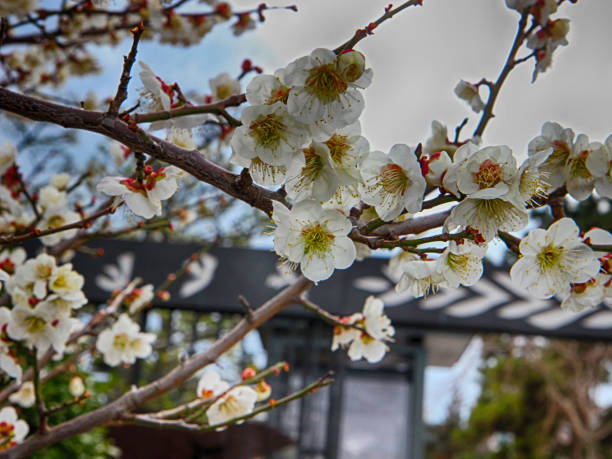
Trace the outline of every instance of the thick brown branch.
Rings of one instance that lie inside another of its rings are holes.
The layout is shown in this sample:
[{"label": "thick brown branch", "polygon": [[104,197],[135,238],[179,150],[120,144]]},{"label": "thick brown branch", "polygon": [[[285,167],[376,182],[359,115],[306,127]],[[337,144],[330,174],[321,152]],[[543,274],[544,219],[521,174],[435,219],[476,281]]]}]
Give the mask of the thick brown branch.
[{"label": "thick brown branch", "polygon": [[45,433],[37,433],[22,443],[1,453],[0,458],[8,458],[15,459],[29,456],[34,452],[62,440],[87,431],[110,422],[118,420],[123,416],[130,413],[147,401],[160,396],[183,383],[200,369],[213,362],[226,351],[241,340],[250,331],[258,327],[286,307],[292,303],[292,299],[298,296],[313,284],[302,276],[292,285],[286,288],[259,308],[254,311],[252,323],[243,319],[223,337],[217,341],[203,353],[196,355],[177,366],[172,371],[149,384],[139,388],[135,388],[112,402],[96,410],[73,419],[50,429]]},{"label": "thick brown branch", "polygon": [[65,127],[95,132],[116,140],[136,151],[144,152],[155,158],[181,168],[200,180],[210,184],[236,198],[246,202],[253,207],[260,209],[268,214],[272,214],[272,200],[285,201],[281,194],[253,184],[246,186],[240,181],[240,177],[209,161],[197,150],[185,150],[171,143],[148,134],[139,129],[135,129],[119,119],[114,118],[105,113],[64,106],[0,88],[0,109],[14,113],[36,121],[45,121]]},{"label": "thick brown branch", "polygon": [[410,234],[417,234],[430,229],[438,227],[443,225],[445,220],[450,214],[450,210],[426,216],[410,219],[397,223],[388,223],[374,230],[371,234],[377,236],[388,237],[393,235]]}]

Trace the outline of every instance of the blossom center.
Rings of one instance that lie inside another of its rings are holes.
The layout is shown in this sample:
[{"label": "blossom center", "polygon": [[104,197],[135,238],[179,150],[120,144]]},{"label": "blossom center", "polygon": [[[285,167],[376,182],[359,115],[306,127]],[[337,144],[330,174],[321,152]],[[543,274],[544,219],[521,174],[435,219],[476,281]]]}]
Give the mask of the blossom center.
[{"label": "blossom center", "polygon": [[228,85],[222,84],[217,86],[216,90],[216,94],[218,99],[221,100],[227,99],[231,94],[231,87]]},{"label": "blossom center", "polygon": [[340,134],[335,134],[329,139],[323,143],[329,148],[331,157],[336,164],[340,164],[347,152],[353,148],[347,141],[348,136],[338,135]]},{"label": "blossom center", "polygon": [[277,90],[273,92],[267,102],[268,105],[271,105],[277,102],[281,102],[285,104],[287,103],[288,98],[290,89],[287,86],[281,85],[281,87],[277,89]]},{"label": "blossom center", "polygon": [[30,334],[35,334],[40,333],[44,330],[46,325],[46,321],[40,317],[33,315],[25,318],[25,327]]},{"label": "blossom center", "polygon": [[388,164],[381,169],[381,183],[383,190],[391,194],[404,194],[410,185],[411,181],[403,169],[398,164]]},{"label": "blossom center", "polygon": [[234,395],[229,395],[219,406],[219,411],[224,412],[226,416],[230,417],[234,417],[233,414],[240,411],[240,404]]},{"label": "blossom center", "polygon": [[258,145],[262,147],[274,150],[278,148],[280,142],[283,138],[283,134],[285,127],[285,125],[277,115],[272,113],[268,115],[263,115],[257,118],[249,127],[251,131],[251,134],[255,139]]},{"label": "blossom center", "polygon": [[125,350],[127,347],[129,343],[129,337],[124,333],[120,333],[115,336],[113,342],[113,347],[114,347],[121,350]]},{"label": "blossom center", "polygon": [[301,233],[304,243],[304,255],[312,254],[318,256],[322,256],[328,252],[331,244],[334,239],[334,235],[328,232],[319,222],[302,229]]},{"label": "blossom center", "polygon": [[306,90],[324,103],[330,103],[338,99],[340,94],[344,93],[347,89],[347,84],[339,73],[334,64],[329,63],[309,70],[309,75],[305,83]]},{"label": "blossom center", "polygon": [[502,169],[500,165],[496,163],[489,159],[482,162],[479,168],[478,172],[473,173],[473,178],[474,182],[478,185],[480,189],[492,188],[500,182],[502,178]]},{"label": "blossom center", "polygon": [[541,271],[544,272],[548,271],[555,267],[559,262],[564,251],[561,247],[557,247],[550,244],[537,254],[537,261]]},{"label": "blossom center", "polygon": [[591,175],[586,165],[586,160],[588,156],[588,151],[582,151],[577,157],[569,159],[569,172],[571,177],[589,178]]}]

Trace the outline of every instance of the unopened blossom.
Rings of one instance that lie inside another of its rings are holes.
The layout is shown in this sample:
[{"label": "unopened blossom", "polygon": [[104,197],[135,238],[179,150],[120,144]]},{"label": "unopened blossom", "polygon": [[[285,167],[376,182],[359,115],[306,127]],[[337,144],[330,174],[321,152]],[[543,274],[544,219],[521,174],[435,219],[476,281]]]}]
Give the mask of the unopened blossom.
[{"label": "unopened blossom", "polygon": [[220,397],[206,412],[209,425],[216,426],[227,422],[235,418],[250,414],[253,410],[257,399],[257,395],[256,391],[249,387],[245,386],[239,386],[232,389]]},{"label": "unopened blossom", "polygon": [[454,90],[455,94],[461,99],[466,101],[470,106],[474,112],[478,113],[484,109],[485,105],[481,98],[479,94],[479,90],[478,86],[467,82],[461,79]]},{"label": "unopened blossom", "polygon": [[240,36],[245,32],[249,30],[254,30],[256,27],[256,23],[252,18],[250,13],[246,12],[247,13],[242,13],[238,14],[237,20],[231,26],[234,36]]},{"label": "unopened blossom", "polygon": [[570,291],[570,285],[587,282],[599,272],[600,264],[596,253],[579,239],[579,230],[575,223],[570,218],[562,218],[554,223],[546,230],[538,228],[532,230],[522,240],[519,246],[521,257],[511,268],[510,273],[512,280],[533,295],[539,298],[548,298],[556,294],[565,295]]},{"label": "unopened blossom", "polygon": [[301,148],[308,142],[309,138],[303,125],[294,120],[288,113],[284,104],[279,102],[271,105],[260,105],[247,107],[242,111],[241,118],[243,125],[236,129],[231,140],[231,145],[234,153],[244,158],[251,159],[257,157],[268,164],[278,166],[287,166],[293,157],[299,153]]},{"label": "unopened blossom", "polygon": [[288,167],[287,172],[287,181],[285,187],[288,196],[293,200],[297,202],[302,200],[311,198],[321,202],[331,199],[334,195],[338,186],[338,175],[330,154],[330,150],[325,143],[313,142],[307,147],[302,149],[302,153],[295,156]]},{"label": "unopened blossom", "polygon": [[9,400],[12,404],[19,405],[24,408],[28,408],[33,406],[35,402],[35,397],[34,386],[31,381],[27,381],[22,383],[18,390],[9,396]]},{"label": "unopened blossom", "polygon": [[337,67],[339,72],[344,79],[349,82],[355,82],[363,75],[366,70],[366,61],[365,56],[360,52],[353,49],[346,49],[341,52],[337,58]]},{"label": "unopened blossom", "polygon": [[154,300],[154,288],[152,284],[147,284],[142,287],[133,289],[131,293],[124,298],[124,303],[129,309],[129,313],[133,315]]},{"label": "unopened blossom", "polygon": [[533,5],[538,1],[536,0],[505,0],[506,5],[509,9],[513,9],[522,12]]},{"label": "unopened blossom", "polygon": [[347,236],[351,229],[351,222],[337,210],[324,209],[317,202],[310,200],[304,200],[294,205],[291,211],[277,201],[273,201],[273,219],[276,225],[274,232],[274,246],[277,253],[291,262],[300,264],[302,272],[307,278],[315,282],[329,278],[335,269],[346,269],[354,262],[356,254],[353,242]]},{"label": "unopened blossom", "polygon": [[363,201],[374,206],[381,219],[388,221],[395,219],[405,210],[410,213],[415,213],[421,211],[423,198],[426,187],[426,182],[422,175],[420,166],[417,160],[414,149],[402,144],[395,144],[387,155],[379,151],[372,151],[364,160],[362,164],[362,175],[364,183],[362,197]]},{"label": "unopened blossom", "polygon": [[453,162],[446,151],[438,151],[427,155],[423,155],[420,159],[421,168],[422,174],[430,186],[438,187],[442,185],[442,179]]},{"label": "unopened blossom", "polygon": [[125,201],[127,205],[135,214],[145,218],[151,218],[156,215],[160,216],[162,213],[161,201],[168,199],[178,190],[177,179],[182,177],[184,173],[173,165],[166,168],[161,168],[156,171],[150,166],[144,167],[144,179],[140,180],[132,178],[116,177],[105,177],[97,184],[97,190],[111,196],[121,196]]},{"label": "unopened blossom", "polygon": [[355,122],[361,114],[365,105],[364,99],[359,90],[369,86],[372,79],[372,69],[363,70],[357,78],[347,69],[343,57],[335,55],[333,51],[319,48],[314,50],[310,55],[299,58],[288,65],[286,69],[285,80],[287,85],[291,87],[287,104],[289,113],[303,123],[308,124],[315,124],[324,129],[341,128]]},{"label": "unopened blossom", "polygon": [[601,196],[612,199],[612,134],[599,147],[591,151],[586,160],[586,165],[594,180],[594,184],[597,191]]},{"label": "unopened blossom", "polygon": [[549,192],[554,190],[564,185],[566,178],[565,166],[572,152],[574,143],[574,132],[568,128],[564,128],[556,122],[547,122],[542,126],[541,135],[529,142],[528,149],[528,154],[530,157],[536,155],[542,151],[553,149],[552,153],[548,156],[544,163],[539,166],[540,170],[545,173],[550,186]]},{"label": "unopened blossom", "polygon": [[84,394],[85,390],[85,385],[81,377],[75,375],[70,378],[69,385],[69,390],[70,394],[74,397],[79,397]]},{"label": "unopened blossom", "polygon": [[154,334],[140,332],[140,328],[138,324],[130,319],[127,314],[121,314],[118,319],[111,327],[104,330],[100,333],[96,342],[96,348],[103,354],[104,362],[110,366],[116,366],[121,363],[130,364],[134,363],[137,358],[146,358],[151,354],[152,350],[151,343],[157,338]]},{"label": "unopened blossom", "polygon": [[7,332],[8,336],[15,340],[24,340],[28,347],[36,347],[38,359],[51,348],[58,353],[63,353],[68,339],[71,333],[73,324],[69,316],[57,315],[55,310],[50,304],[45,301],[41,301],[35,307],[23,306],[18,306],[11,310],[11,319],[7,328]]},{"label": "unopened blossom", "polygon": [[5,141],[0,148],[0,177],[15,163],[17,153],[17,149],[16,145],[9,141]]},{"label": "unopened blossom", "polygon": [[0,409],[0,451],[3,451],[13,447],[22,442],[29,432],[29,427],[26,422],[18,418],[16,410],[12,406],[7,406]]},{"label": "unopened blossom", "polygon": [[224,100],[233,95],[236,95],[241,93],[240,81],[232,77],[227,73],[222,73],[209,80],[209,84],[213,95],[213,101],[217,101]]},{"label": "unopened blossom", "polygon": [[0,370],[4,371],[9,376],[16,379],[18,382],[21,381],[22,374],[22,370],[16,357],[10,346],[11,341],[6,334],[6,327],[7,327],[11,317],[11,313],[9,309],[5,307],[0,307]]},{"label": "unopened blossom", "polygon": [[198,381],[196,393],[198,397],[204,400],[209,400],[221,394],[230,388],[230,384],[222,379],[218,372],[211,368],[207,368]]},{"label": "unopened blossom", "polygon": [[456,288],[461,285],[468,286],[474,285],[482,276],[483,272],[482,258],[484,257],[487,249],[486,245],[477,245],[465,239],[461,245],[452,240],[449,245],[436,261],[436,270],[444,279],[445,286],[449,288]]},{"label": "unopened blossom", "polygon": [[396,287],[396,292],[401,292],[407,290],[416,298],[426,296],[432,293],[436,293],[439,288],[446,286],[446,281],[443,275],[438,270],[435,261],[417,260],[407,262],[402,265],[403,273]]}]

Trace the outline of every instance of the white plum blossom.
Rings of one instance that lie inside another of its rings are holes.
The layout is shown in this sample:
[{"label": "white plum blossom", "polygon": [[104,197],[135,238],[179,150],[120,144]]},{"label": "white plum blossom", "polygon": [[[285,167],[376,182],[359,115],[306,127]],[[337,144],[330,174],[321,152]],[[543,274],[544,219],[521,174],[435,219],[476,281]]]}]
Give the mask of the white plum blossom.
[{"label": "white plum blossom", "polygon": [[475,199],[489,199],[498,198],[507,194],[510,190],[510,186],[517,172],[516,162],[511,150],[506,146],[491,146],[479,150],[464,160],[457,168],[457,188],[463,194]]},{"label": "white plum blossom", "polygon": [[370,152],[369,143],[366,138],[360,135],[361,131],[360,123],[356,122],[344,128],[338,130],[330,136],[326,136],[321,141],[328,147],[333,164],[338,176],[338,184],[344,186],[354,185],[362,181],[361,172],[360,168],[363,158]]},{"label": "white plum blossom", "polygon": [[0,409],[0,451],[3,451],[12,447],[13,447],[22,442],[29,432],[29,427],[26,422],[18,418],[15,408],[7,406]]},{"label": "white plum blossom", "polygon": [[57,314],[55,309],[52,305],[45,301],[40,301],[35,307],[23,306],[18,306],[11,310],[11,319],[7,327],[7,332],[8,336],[15,340],[24,340],[28,347],[36,347],[38,359],[52,347],[59,354],[63,353],[68,339],[72,331],[73,323],[69,316]]},{"label": "white plum blossom", "polygon": [[227,73],[222,73],[209,80],[209,84],[213,95],[213,101],[218,101],[226,99],[233,95],[241,94],[240,81],[232,77]]},{"label": "white plum blossom", "polygon": [[65,191],[71,179],[70,173],[55,173],[51,175],[50,185],[51,185],[61,191]]},{"label": "white plum blossom", "polygon": [[174,166],[171,166],[154,171],[151,166],[146,166],[144,172],[144,179],[141,181],[133,178],[115,177],[105,177],[97,184],[97,190],[111,196],[121,196],[125,201],[130,210],[136,214],[146,219],[162,215],[162,210],[161,201],[169,198],[178,190],[177,180],[183,176],[184,172]]},{"label": "white plum blossom", "polygon": [[373,296],[369,296],[364,303],[363,311],[340,319],[341,323],[346,325],[337,324],[334,328],[334,333],[331,350],[334,351],[341,347],[348,347],[348,355],[353,361],[365,358],[368,362],[373,363],[380,361],[388,350],[386,342],[392,340],[396,330],[391,325],[391,320],[383,313],[384,305],[383,301]]},{"label": "white plum blossom", "polygon": [[562,218],[554,223],[546,230],[538,228],[531,230],[522,240],[519,246],[521,257],[511,268],[510,275],[513,281],[538,298],[548,298],[554,295],[566,295],[570,290],[570,284],[582,283],[587,282],[599,272],[600,264],[596,253],[579,239],[579,230],[575,223],[570,218]]},{"label": "white plum blossom", "polygon": [[57,272],[57,267],[55,258],[44,253],[39,255],[34,259],[27,260],[15,273],[15,281],[19,284],[33,283],[32,291],[36,298],[41,299],[45,297],[47,293],[47,284]]},{"label": "white plum blossom", "polygon": [[291,210],[276,201],[273,202],[273,219],[276,225],[274,232],[274,246],[277,253],[291,262],[300,264],[302,272],[307,278],[315,282],[329,278],[335,269],[346,269],[354,262],[356,254],[353,242],[346,236],[351,230],[351,222],[337,210],[324,209],[316,201],[306,200],[295,204]]},{"label": "white plum blossom", "polygon": [[[41,231],[58,228],[81,221],[81,217],[78,213],[65,208],[48,208],[44,213],[40,222],[37,226]],[[79,228],[72,228],[43,236],[40,239],[43,244],[49,246],[55,245],[62,240],[69,239],[75,236]]]},{"label": "white plum blossom", "polygon": [[612,199],[612,135],[610,135],[600,147],[591,151],[586,160],[586,166],[594,179],[594,184],[597,191],[601,196]]},{"label": "white plum blossom", "polygon": [[205,400],[208,400],[218,396],[230,388],[230,384],[222,379],[218,372],[211,368],[210,368],[205,370],[205,371],[198,381],[196,393],[198,398]]},{"label": "white plum blossom", "polygon": [[39,190],[39,198],[38,203],[44,211],[54,210],[61,209],[65,209],[68,203],[67,198],[66,192],[60,190],[54,186],[49,185],[44,187]]},{"label": "white plum blossom", "polygon": [[395,144],[387,155],[379,151],[372,151],[362,163],[362,175],[364,183],[362,190],[362,198],[364,202],[374,206],[380,218],[386,221],[395,219],[405,210],[410,213],[415,213],[420,211],[422,207],[423,196],[426,188],[426,182],[421,172],[421,168],[417,160],[414,149],[402,144]]},{"label": "white plum blossom", "polygon": [[9,396],[9,401],[13,404],[22,406],[24,408],[29,408],[33,406],[35,402],[35,397],[34,386],[31,381],[27,381],[22,383],[18,390]]},{"label": "white plum blossom", "polygon": [[6,328],[10,320],[11,314],[9,309],[5,307],[0,307],[0,369],[11,377],[16,379],[17,382],[21,381],[22,373],[22,369],[19,364],[15,355],[10,348],[10,340],[6,335]]},{"label": "white plum blossom", "polygon": [[535,152],[524,161],[519,168],[518,173],[518,179],[514,183],[518,194],[521,200],[526,204],[532,204],[536,203],[538,199],[542,199],[546,198],[551,187],[549,181],[550,180],[548,172],[543,169],[543,165],[554,151],[553,147]]},{"label": "white plum blossom", "polygon": [[214,426],[223,424],[232,419],[250,414],[253,410],[257,399],[257,395],[256,391],[249,387],[245,386],[238,386],[224,394],[214,403],[210,407],[206,412],[209,425]]},{"label": "white plum blossom", "polygon": [[152,350],[151,343],[156,339],[156,335],[151,333],[142,333],[138,324],[130,319],[127,314],[121,314],[118,319],[111,327],[104,330],[100,333],[96,342],[96,348],[103,354],[104,362],[110,366],[116,366],[121,363],[130,364],[134,363],[137,358],[146,358],[151,354]]},{"label": "white plum blossom", "polygon": [[309,138],[303,125],[294,120],[288,113],[285,105],[280,102],[270,105],[260,105],[247,107],[242,111],[241,118],[243,125],[237,128],[232,137],[231,142],[232,149],[235,154],[244,158],[251,159],[258,157],[268,164],[276,166],[287,166],[292,158],[300,152],[301,147],[308,142]]},{"label": "white plum blossom", "polygon": [[258,75],[253,78],[246,89],[246,96],[247,102],[251,105],[271,105],[277,102],[281,102],[286,104],[289,94],[290,88],[283,83],[283,78],[284,72],[278,71],[273,75]]},{"label": "white plum blossom", "polygon": [[586,282],[572,284],[570,291],[562,296],[561,308],[573,312],[579,312],[588,308],[593,308],[601,303],[604,299],[604,285],[609,277],[599,273],[597,277],[593,278]]},{"label": "white plum blossom", "polygon": [[284,77],[287,85],[291,87],[287,103],[289,113],[301,122],[307,124],[314,124],[325,130],[341,128],[355,122],[361,114],[365,105],[363,97],[359,90],[370,85],[372,78],[372,71],[363,69],[352,76],[345,63],[351,57],[336,56],[334,52],[330,50],[320,48],[314,50],[310,55],[299,58],[288,65]]},{"label": "white plum blossom", "polygon": [[426,296],[431,293],[436,293],[439,288],[446,286],[446,281],[441,272],[437,269],[438,267],[435,261],[420,260],[404,262],[402,265],[403,274],[395,288],[397,292],[401,292],[407,290],[416,298]]},{"label": "white plum blossom", "polygon": [[167,132],[166,140],[181,148],[188,150],[196,150],[196,144],[191,129],[180,128],[175,126],[171,126]]},{"label": "white plum blossom", "polygon": [[455,94],[461,99],[466,101],[470,106],[474,112],[478,113],[484,109],[485,105],[481,98],[479,94],[479,90],[478,86],[467,82],[461,79],[454,89]]},{"label": "white plum blossom", "polygon": [[330,154],[330,150],[326,144],[313,141],[309,147],[302,149],[302,153],[295,156],[292,161],[287,170],[287,179],[285,187],[288,197],[297,202],[305,199],[312,198],[320,202],[327,201],[333,197],[338,187],[338,175]]},{"label": "white plum blossom", "polygon": [[256,183],[266,186],[276,186],[284,183],[287,173],[287,166],[285,165],[276,166],[266,163],[258,157],[250,159],[244,158],[232,152],[230,159],[231,163],[244,168],[248,168],[251,176]]},{"label": "white plum blossom", "polygon": [[540,170],[545,173],[550,187],[549,192],[558,188],[565,184],[566,176],[565,167],[574,145],[574,132],[568,128],[564,128],[556,122],[547,122],[542,126],[541,135],[530,141],[528,147],[528,153],[529,157],[534,156],[545,150],[553,149],[552,152],[540,166]]},{"label": "white plum blossom", "polygon": [[448,288],[456,288],[460,285],[469,286],[473,285],[482,277],[483,269],[482,261],[487,249],[486,245],[479,245],[465,239],[461,245],[452,240],[449,245],[436,261],[436,270],[444,279],[443,285]]},{"label": "white plum blossom", "polygon": [[146,63],[139,61],[141,69],[139,76],[144,88],[140,88],[140,93],[147,104],[147,108],[151,111],[167,111],[171,109],[171,99],[169,95],[169,88],[152,70]]},{"label": "white plum blossom", "polygon": [[38,0],[3,0],[0,6],[0,16],[7,16],[12,15],[25,16],[29,13],[35,11],[38,7]]},{"label": "white plum blossom", "polygon": [[566,177],[566,184],[568,192],[572,197],[578,200],[585,200],[592,192],[594,184],[594,178],[587,166],[587,162],[588,158],[593,151],[601,149],[603,147],[601,143],[597,142],[590,142],[585,134],[578,135],[567,160],[565,171]]}]

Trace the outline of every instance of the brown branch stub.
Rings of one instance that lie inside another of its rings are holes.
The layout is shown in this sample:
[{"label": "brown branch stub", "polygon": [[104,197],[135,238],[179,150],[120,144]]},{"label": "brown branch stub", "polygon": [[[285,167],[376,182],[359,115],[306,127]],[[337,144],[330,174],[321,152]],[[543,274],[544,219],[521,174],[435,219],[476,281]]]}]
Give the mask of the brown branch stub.
[{"label": "brown branch stub", "polygon": [[131,29],[133,40],[131,48],[128,56],[124,56],[124,61],[123,68],[116,94],[109,107],[108,113],[113,116],[117,116],[120,106],[127,97],[127,89],[130,78],[131,70],[136,57],[138,44],[141,37],[144,31],[144,25],[142,20],[138,25]]}]

